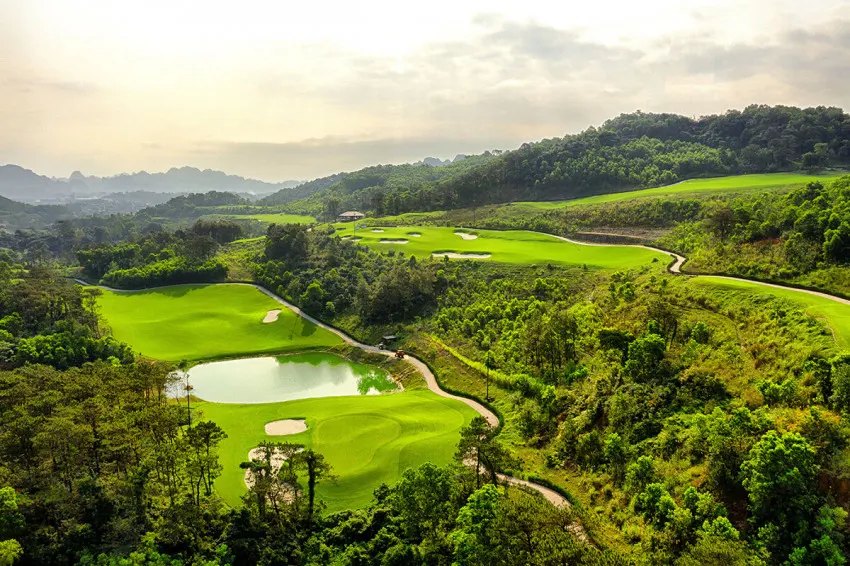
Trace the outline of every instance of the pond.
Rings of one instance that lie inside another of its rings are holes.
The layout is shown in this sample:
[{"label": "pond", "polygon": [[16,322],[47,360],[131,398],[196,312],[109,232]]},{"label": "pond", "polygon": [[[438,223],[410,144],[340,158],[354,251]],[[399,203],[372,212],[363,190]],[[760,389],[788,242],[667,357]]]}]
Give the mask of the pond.
[{"label": "pond", "polygon": [[[194,396],[210,402],[242,404],[276,402],[310,398],[377,394],[396,389],[396,385],[385,371],[371,366],[350,362],[338,356],[326,353],[305,353],[276,357],[261,357],[206,363],[195,366],[189,370],[189,381]],[[185,380],[180,380],[171,391],[171,396],[185,396]]]}]

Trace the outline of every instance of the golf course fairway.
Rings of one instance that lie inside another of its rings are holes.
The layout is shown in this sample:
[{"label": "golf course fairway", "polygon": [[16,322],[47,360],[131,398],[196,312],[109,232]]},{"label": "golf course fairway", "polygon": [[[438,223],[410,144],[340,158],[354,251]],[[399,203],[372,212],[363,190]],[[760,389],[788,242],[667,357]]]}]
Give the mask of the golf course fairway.
[{"label": "golf course fairway", "polygon": [[185,285],[130,292],[104,291],[99,300],[102,314],[111,328],[115,339],[128,343],[138,354],[165,361],[200,360],[265,353],[281,353],[325,348],[343,343],[340,338],[283,307],[274,322],[262,323],[268,311],[281,309],[280,304],[253,286],[233,284],[210,285]]},{"label": "golf course fairway", "polygon": [[461,256],[469,254],[477,259],[502,263],[567,265],[606,269],[626,269],[646,264],[657,258],[666,266],[670,255],[637,247],[621,246],[594,247],[567,242],[551,235],[519,230],[504,231],[420,226],[358,228],[355,232],[353,223],[334,224],[340,237],[360,238],[357,242],[377,250],[394,250],[421,258],[447,252]]},{"label": "golf course fairway", "polygon": [[694,179],[656,188],[614,193],[561,201],[522,201],[507,205],[540,210],[552,210],[569,207],[625,201],[634,199],[650,197],[700,195],[727,193],[742,193],[767,190],[775,190],[804,185],[811,181],[828,181],[846,173],[837,172],[820,174],[776,173],[741,175],[701,179]]},{"label": "golf course fairway", "polygon": [[316,222],[315,218],[311,216],[285,213],[258,213],[254,214],[246,214],[242,215],[234,214],[216,214],[208,215],[205,217],[211,219],[242,220],[255,220],[269,224],[311,224]]},{"label": "golf course fairway", "polygon": [[[392,394],[356,397],[332,397],[265,404],[237,405],[200,402],[193,407],[201,412],[203,419],[217,423],[229,436],[221,442],[219,451],[223,472],[216,482],[216,490],[227,503],[236,506],[247,491],[240,463],[247,460],[249,451],[263,441],[299,443],[320,452],[332,466],[336,480],[320,482],[317,489],[319,499],[325,502],[329,512],[362,507],[368,504],[374,490],[382,483],[393,484],[405,469],[428,462],[444,465],[450,462],[455,451],[460,429],[469,423],[476,414],[472,409],[457,401],[440,397],[424,388]],[[266,423],[283,419],[306,419],[307,431],[289,436],[267,436],[264,429]]]},{"label": "golf course fairway", "polygon": [[757,294],[768,294],[795,302],[803,306],[809,316],[825,319],[833,334],[836,344],[840,347],[850,347],[850,305],[832,299],[798,290],[721,277],[709,276],[696,276],[691,279],[691,284],[707,286],[717,291],[739,292]]}]

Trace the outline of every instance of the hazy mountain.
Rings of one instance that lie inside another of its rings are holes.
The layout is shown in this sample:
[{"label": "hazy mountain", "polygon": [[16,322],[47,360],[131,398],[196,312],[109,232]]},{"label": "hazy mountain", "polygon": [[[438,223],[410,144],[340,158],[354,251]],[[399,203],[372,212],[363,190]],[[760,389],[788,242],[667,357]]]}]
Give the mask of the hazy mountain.
[{"label": "hazy mountain", "polygon": [[298,185],[300,181],[286,181],[282,183],[269,183],[212,170],[202,170],[192,167],[171,168],[165,173],[149,173],[145,171],[108,177],[87,177],[78,172],[74,172],[69,179],[69,184],[77,186],[83,183],[90,191],[107,193],[141,191],[181,193],[182,192],[206,192],[210,190],[252,193],[269,193],[284,188],[290,188]]},{"label": "hazy mountain", "polygon": [[173,168],[163,173],[149,173],[145,171],[108,177],[87,176],[76,170],[66,179],[54,179],[39,175],[30,170],[11,164],[0,167],[0,195],[13,199],[31,202],[42,201],[66,202],[70,196],[103,195],[114,193],[130,193],[140,191],[159,193],[178,193],[218,191],[226,191],[251,194],[266,194],[299,185],[300,181],[291,180],[280,183],[269,183],[212,170],[202,170],[192,167]]},{"label": "hazy mountain", "polygon": [[50,195],[68,185],[37,174],[32,171],[19,166],[13,164],[0,166],[0,195],[13,199],[22,200],[36,200]]}]

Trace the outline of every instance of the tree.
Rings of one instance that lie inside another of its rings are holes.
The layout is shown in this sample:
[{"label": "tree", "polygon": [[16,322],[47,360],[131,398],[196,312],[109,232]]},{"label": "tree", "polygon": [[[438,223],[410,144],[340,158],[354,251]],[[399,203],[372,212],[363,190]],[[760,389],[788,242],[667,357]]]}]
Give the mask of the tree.
[{"label": "tree", "polygon": [[722,242],[726,241],[731,233],[735,225],[735,215],[733,209],[727,205],[723,204],[716,207],[708,216],[706,220],[709,228],[718,238]]},{"label": "tree", "polygon": [[292,458],[294,466],[304,470],[307,476],[307,492],[308,496],[307,521],[312,524],[315,508],[315,492],[316,486],[321,479],[333,479],[332,470],[332,466],[326,462],[324,456],[310,449],[306,449],[298,453]]},{"label": "tree", "polygon": [[829,399],[832,405],[836,410],[846,414],[850,414],[850,364],[845,363],[834,366],[831,375],[831,384],[832,394]]},{"label": "tree", "polygon": [[611,433],[605,440],[604,452],[605,458],[609,465],[614,483],[618,485],[623,481],[625,474],[625,470],[628,459],[628,445],[622,437],[616,433]]},{"label": "tree", "polygon": [[476,487],[480,487],[480,478],[483,471],[490,483],[497,484],[499,471],[516,463],[504,446],[499,442],[497,429],[490,426],[483,417],[476,416],[466,428],[461,431],[461,438],[455,456],[455,460],[466,465],[474,466],[476,481]]},{"label": "tree", "polygon": [[390,490],[389,501],[398,512],[402,529],[408,540],[438,539],[446,526],[452,523],[457,510],[456,502],[459,495],[459,486],[451,470],[447,468],[440,468],[428,462],[419,467],[405,470],[397,484]]},{"label": "tree", "polygon": [[14,537],[24,533],[24,519],[18,508],[16,492],[10,487],[2,487],[0,491],[0,566],[11,566],[16,559],[22,556],[23,552],[22,547]]},{"label": "tree", "polygon": [[485,400],[490,401],[489,391],[490,379],[490,371],[493,366],[493,360],[491,351],[488,347],[485,358],[486,378],[486,385]]},{"label": "tree", "polygon": [[644,383],[660,377],[661,369],[660,365],[664,357],[667,345],[663,337],[656,334],[646,334],[628,345],[628,357],[624,366],[624,372],[636,382]]},{"label": "tree", "polygon": [[818,499],[816,491],[817,468],[814,449],[805,438],[796,433],[790,432],[780,434],[775,431],[769,431],[754,445],[741,468],[744,488],[748,491],[750,521],[758,530],[771,525],[787,534],[769,544],[779,557],[786,555],[790,549],[791,540],[802,538],[808,540],[806,532]]},{"label": "tree", "polygon": [[193,483],[193,489],[196,499],[196,505],[200,505],[201,487],[204,487],[204,494],[209,497],[212,493],[214,480],[220,475],[222,469],[216,450],[221,440],[227,438],[227,434],[217,425],[210,421],[202,421],[193,427],[189,426],[185,431],[187,441],[190,451],[189,468],[190,474],[194,474]]},{"label": "tree", "polygon": [[457,526],[448,537],[454,547],[455,563],[460,566],[484,565],[495,564],[499,562],[499,556],[495,553],[494,534],[493,530],[497,520],[502,493],[501,489],[493,485],[486,485],[473,493],[465,506],[461,508],[457,518]]}]

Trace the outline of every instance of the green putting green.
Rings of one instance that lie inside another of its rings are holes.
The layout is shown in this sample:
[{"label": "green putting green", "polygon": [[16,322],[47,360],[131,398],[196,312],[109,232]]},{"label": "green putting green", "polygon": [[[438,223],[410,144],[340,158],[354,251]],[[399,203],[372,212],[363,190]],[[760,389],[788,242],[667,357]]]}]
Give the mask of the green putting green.
[{"label": "green putting green", "polygon": [[[188,285],[129,292],[115,292],[105,291],[99,302],[102,314],[112,329],[114,337],[131,345],[138,353],[151,358],[169,361],[213,359],[241,355],[265,353],[280,353],[330,347],[342,343],[340,338],[297,315],[254,287],[234,284],[230,285]],[[262,322],[270,310],[282,309],[275,322],[267,323]]]},{"label": "green putting green", "polygon": [[377,250],[394,250],[422,258],[446,252],[476,259],[490,260],[505,263],[530,264],[585,265],[591,268],[626,269],[646,264],[656,259],[666,265],[670,255],[641,248],[625,246],[592,246],[570,243],[550,235],[526,231],[475,230],[446,227],[410,226],[389,228],[379,227],[359,228],[355,231],[352,223],[334,224],[341,238],[358,238],[357,242]]},{"label": "green putting green", "polygon": [[774,173],[730,176],[704,179],[695,179],[657,188],[615,193],[563,201],[539,202],[518,202],[508,205],[525,208],[541,210],[549,210],[575,206],[616,202],[648,197],[671,196],[682,196],[690,194],[735,193],[766,190],[773,190],[802,185],[814,180],[828,181],[845,173],[809,174],[787,173]]},{"label": "green putting green", "polygon": [[708,286],[716,290],[738,292],[770,294],[774,296],[793,301],[804,307],[807,314],[814,317],[824,318],[832,330],[836,344],[841,347],[850,347],[850,305],[839,302],[822,296],[814,295],[798,290],[768,286],[752,282],[739,281],[710,276],[699,276],[691,279],[692,284]]},{"label": "green putting green", "polygon": [[[382,483],[393,484],[405,469],[430,462],[443,466],[451,461],[459,438],[459,432],[476,414],[471,408],[457,401],[440,397],[427,390],[409,390],[401,393],[359,397],[332,397],[267,404],[235,405],[200,402],[193,407],[202,412],[203,418],[217,423],[229,436],[221,443],[220,454],[223,471],[216,483],[216,490],[228,504],[237,505],[247,490],[244,481],[244,472],[238,465],[247,460],[249,451],[263,441],[292,442],[310,447],[322,454],[332,466],[337,480],[319,484],[318,494],[331,512],[365,506],[371,499],[373,491]],[[306,432],[285,436],[267,436],[263,426],[273,420],[304,418],[308,428]]]}]

